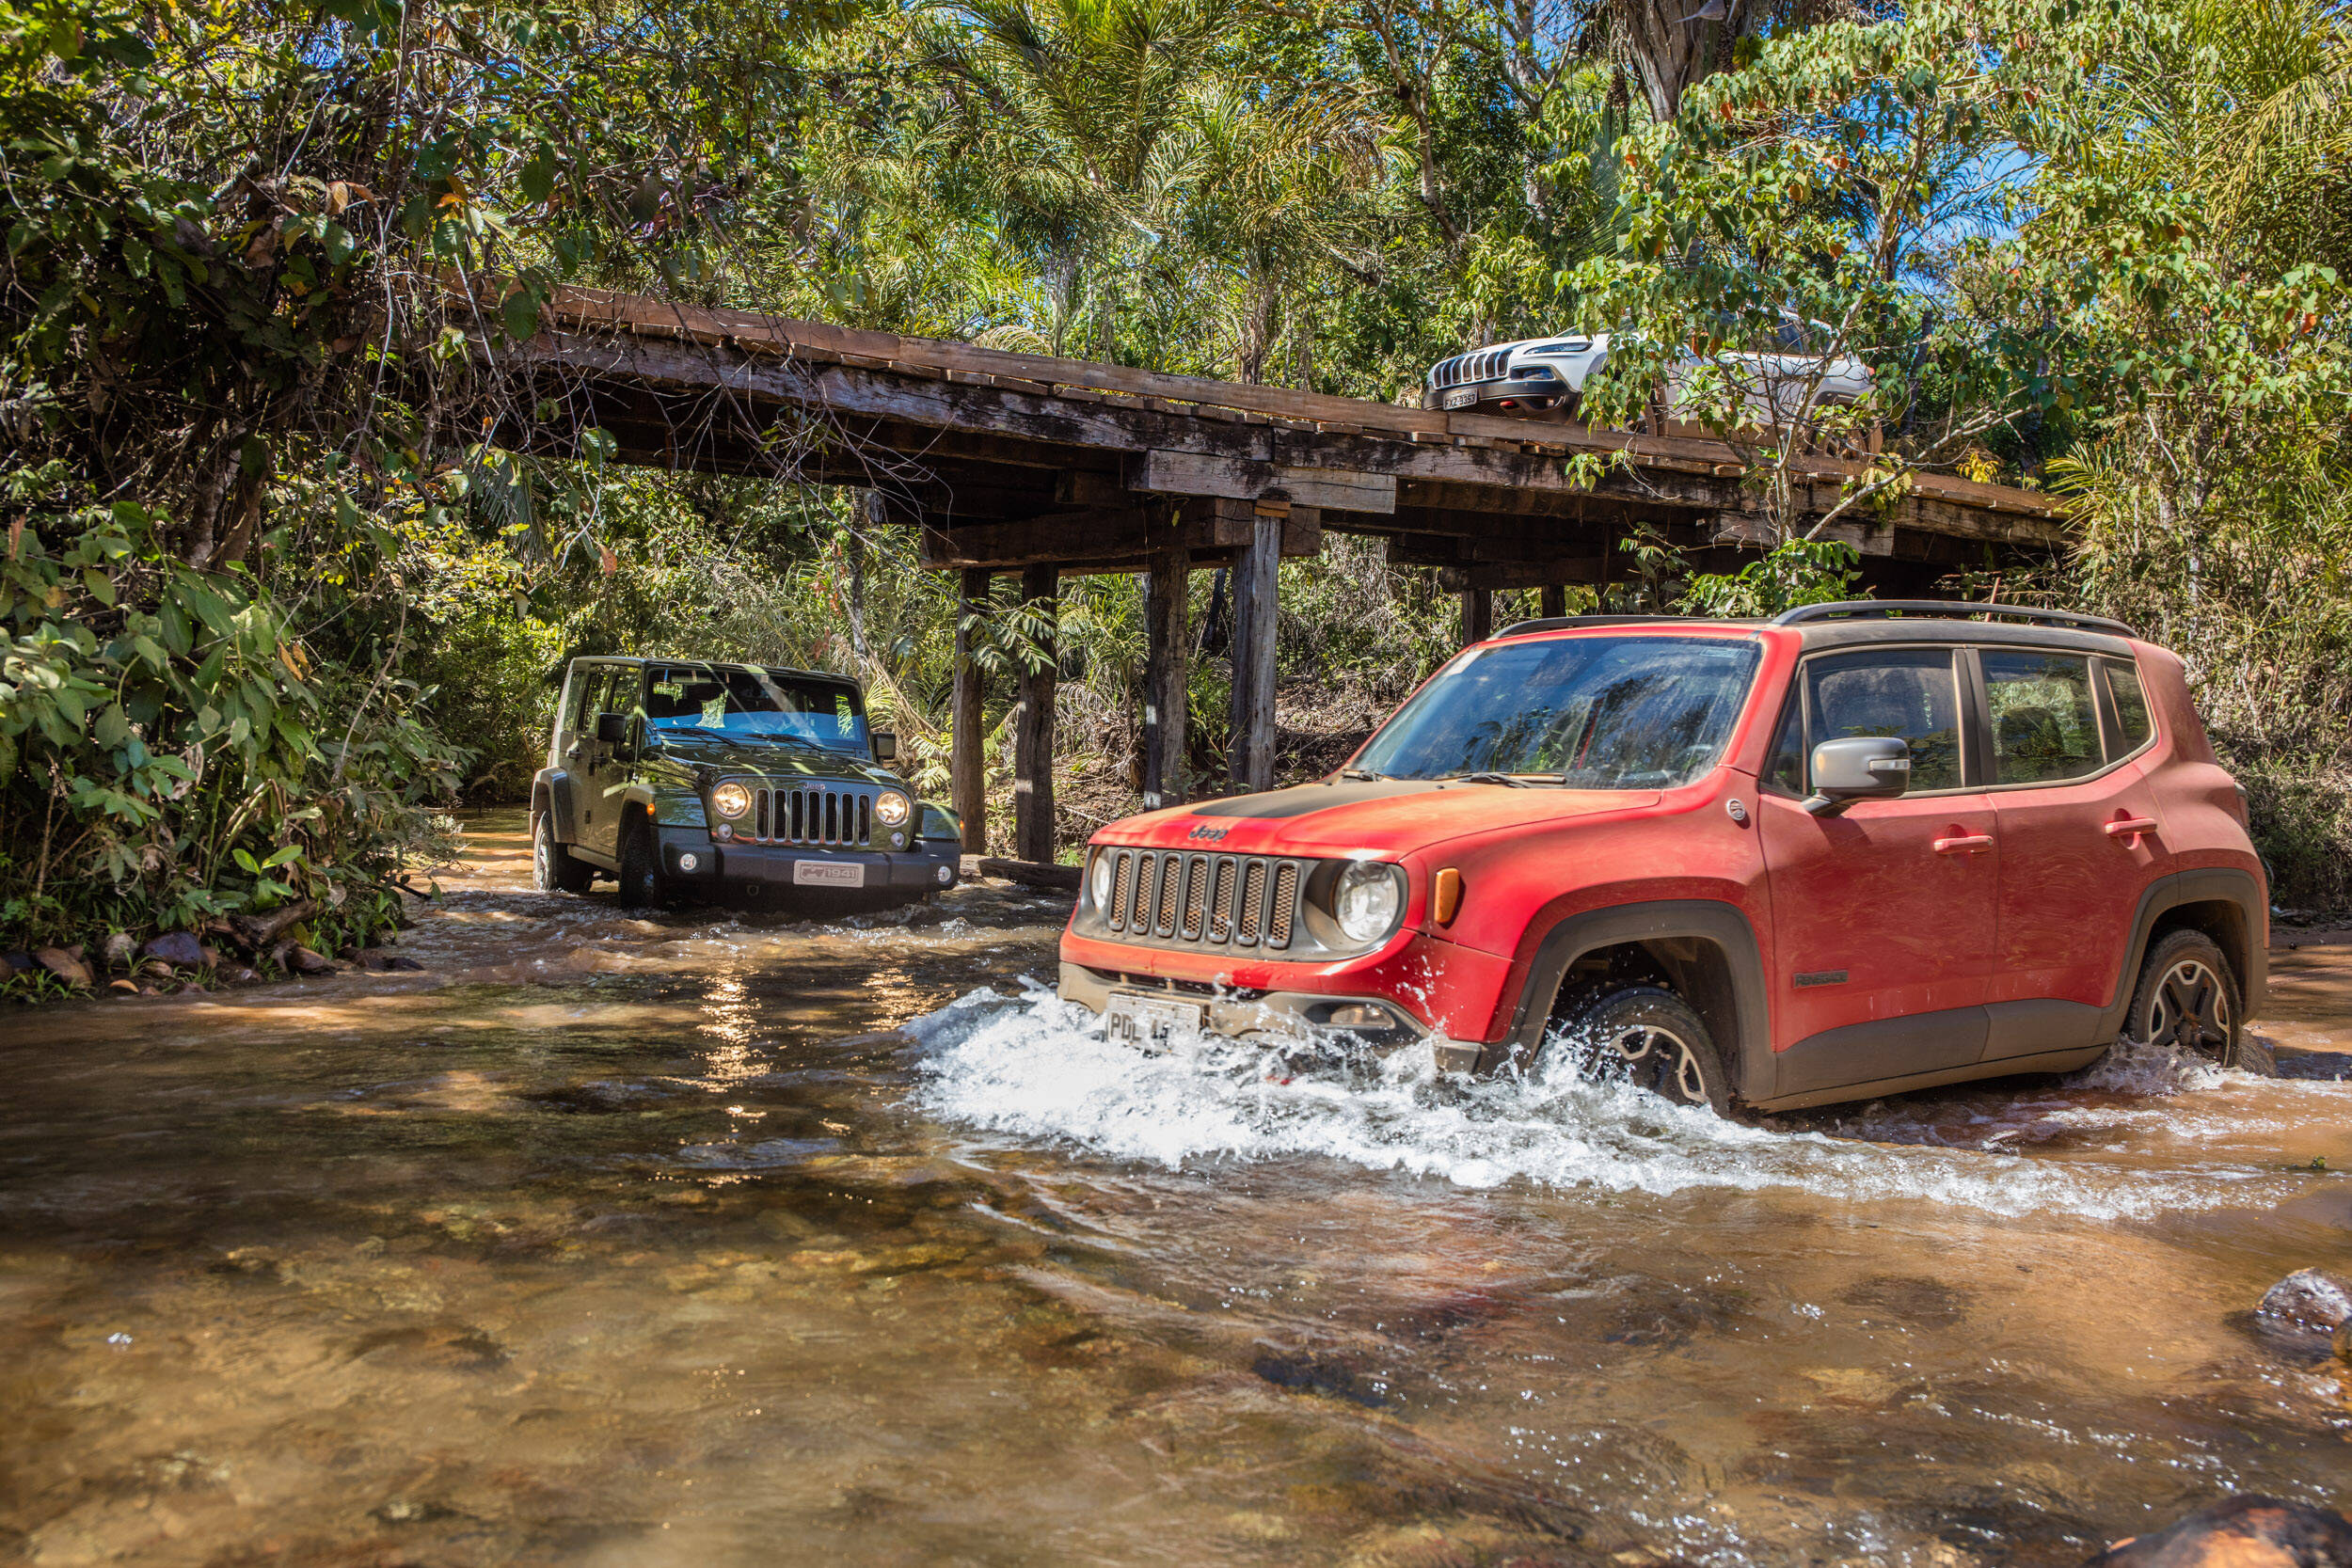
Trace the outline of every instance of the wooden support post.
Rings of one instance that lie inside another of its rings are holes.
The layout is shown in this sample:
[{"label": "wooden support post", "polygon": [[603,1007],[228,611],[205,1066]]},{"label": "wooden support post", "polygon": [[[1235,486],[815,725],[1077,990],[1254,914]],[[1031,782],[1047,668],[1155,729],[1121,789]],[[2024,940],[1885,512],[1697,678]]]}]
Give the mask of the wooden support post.
[{"label": "wooden support post", "polygon": [[1185,799],[1184,767],[1191,638],[1188,621],[1189,548],[1179,543],[1153,552],[1149,572],[1146,595],[1147,670],[1145,698],[1143,805],[1148,811],[1179,804]]},{"label": "wooden support post", "polygon": [[985,680],[974,653],[979,628],[964,624],[988,615],[992,575],[984,569],[961,572],[959,614],[955,641],[951,724],[951,804],[961,823],[963,851],[983,856],[987,854],[984,723]]},{"label": "wooden support post", "polygon": [[1464,645],[1485,641],[1492,635],[1492,590],[1473,588],[1460,593],[1462,641]]},{"label": "wooden support post", "polygon": [[[1057,828],[1054,799],[1053,751],[1058,652],[1056,637],[1048,630],[1038,652],[1038,661],[1022,660],[1014,718],[1014,847],[1016,859],[1047,863],[1055,860]],[[1021,577],[1023,597],[1031,614],[1057,615],[1058,568],[1050,562],[1025,567]]]},{"label": "wooden support post", "polygon": [[1231,776],[1234,784],[1254,792],[1274,786],[1274,704],[1278,571],[1285,516],[1261,514],[1254,517],[1253,541],[1241,554],[1233,568],[1234,600],[1232,651]]},{"label": "wooden support post", "polygon": [[1547,585],[1540,589],[1540,617],[1548,619],[1563,618],[1566,614],[1565,587],[1561,585]]}]

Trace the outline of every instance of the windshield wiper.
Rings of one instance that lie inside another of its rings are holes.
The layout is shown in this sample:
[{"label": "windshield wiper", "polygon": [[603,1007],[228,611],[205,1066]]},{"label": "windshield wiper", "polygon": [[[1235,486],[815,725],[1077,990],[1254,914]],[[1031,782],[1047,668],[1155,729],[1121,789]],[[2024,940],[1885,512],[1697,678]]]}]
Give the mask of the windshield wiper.
[{"label": "windshield wiper", "polygon": [[1526,782],[1511,775],[1496,771],[1485,770],[1450,776],[1457,781],[1498,784],[1517,788],[1531,787]]},{"label": "windshield wiper", "polygon": [[1345,768],[1340,771],[1339,777],[1355,782],[1385,782],[1388,776],[1374,769],[1360,768]]}]

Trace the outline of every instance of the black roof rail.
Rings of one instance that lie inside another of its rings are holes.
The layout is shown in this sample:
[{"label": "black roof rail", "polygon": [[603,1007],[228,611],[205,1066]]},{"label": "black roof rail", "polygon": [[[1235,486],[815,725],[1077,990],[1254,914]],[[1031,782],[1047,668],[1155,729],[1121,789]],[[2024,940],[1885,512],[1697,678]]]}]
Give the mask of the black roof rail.
[{"label": "black roof rail", "polygon": [[1804,605],[1788,610],[1774,617],[1772,625],[1788,626],[1853,618],[1892,618],[1911,616],[1929,618],[1963,619],[1985,616],[2131,637],[2134,630],[2122,621],[2093,614],[1993,603],[1918,600],[1859,600]]},{"label": "black roof rail", "polygon": [[[1721,622],[1725,618],[1665,614],[1611,614],[1593,613],[1516,622],[1491,634],[1495,639],[1529,633],[1585,626],[1689,622]],[[1762,624],[1750,620],[1744,624]],[[1728,624],[1743,624],[1734,621]]]}]

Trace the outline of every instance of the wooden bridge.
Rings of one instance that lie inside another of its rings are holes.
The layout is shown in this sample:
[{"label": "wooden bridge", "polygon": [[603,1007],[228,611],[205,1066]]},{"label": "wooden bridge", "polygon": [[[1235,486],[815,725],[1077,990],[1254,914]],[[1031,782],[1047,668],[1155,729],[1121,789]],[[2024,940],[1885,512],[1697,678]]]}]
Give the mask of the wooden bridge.
[{"label": "wooden bridge", "polygon": [[[876,522],[919,529],[925,564],[959,573],[967,617],[990,612],[993,574],[1017,574],[1025,601],[1053,600],[1063,573],[1146,572],[1149,641],[1145,798],[1154,805],[1183,799],[1189,570],[1227,565],[1234,593],[1232,780],[1255,788],[1272,782],[1274,638],[1278,560],[1316,553],[1327,530],[1383,537],[1391,562],[1437,569],[1439,587],[1461,595],[1465,641],[1488,635],[1495,590],[1543,589],[1546,613],[1558,613],[1566,585],[1607,583],[1619,539],[1638,525],[1691,553],[1696,570],[1731,570],[1771,536],[1753,508],[1741,451],[1724,442],[1442,412],[1009,352],[587,290],[564,290],[539,337],[520,345],[476,337],[476,352],[508,385],[507,409],[557,402],[557,419],[501,415],[493,438],[513,447],[568,455],[585,429],[601,428],[630,464],[866,487]],[[1893,503],[1823,531],[1858,548],[1870,586],[1914,596],[1952,566],[2046,555],[2067,537],[2058,511],[2045,496],[1940,476],[1915,475]],[[1021,675],[1015,715],[1015,846],[1023,859],[1052,860],[1053,667]],[[954,797],[973,852],[984,848],[980,677],[960,635],[953,706]],[[1863,465],[1824,456],[1805,458],[1796,478],[1798,509],[1819,516],[1837,506]],[[1585,451],[1617,460],[1589,485],[1570,481],[1566,460]]]}]

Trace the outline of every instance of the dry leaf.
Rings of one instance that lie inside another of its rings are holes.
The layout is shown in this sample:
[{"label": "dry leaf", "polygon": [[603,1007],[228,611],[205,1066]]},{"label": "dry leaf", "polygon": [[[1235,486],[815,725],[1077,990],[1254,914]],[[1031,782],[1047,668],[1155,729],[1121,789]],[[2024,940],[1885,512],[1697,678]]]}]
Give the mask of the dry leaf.
[{"label": "dry leaf", "polygon": [[602,547],[600,553],[600,565],[602,573],[608,577],[617,573],[619,562],[615,553],[610,547]]}]

